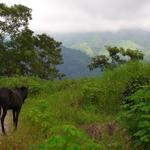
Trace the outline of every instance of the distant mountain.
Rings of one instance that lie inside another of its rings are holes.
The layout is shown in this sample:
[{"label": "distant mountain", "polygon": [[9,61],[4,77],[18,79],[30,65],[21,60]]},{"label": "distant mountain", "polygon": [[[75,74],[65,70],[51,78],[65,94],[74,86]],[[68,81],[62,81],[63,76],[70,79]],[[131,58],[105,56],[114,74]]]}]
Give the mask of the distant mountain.
[{"label": "distant mountain", "polygon": [[100,54],[106,54],[105,45],[120,46],[126,48],[139,49],[143,51],[146,57],[145,57],[148,61],[150,58],[150,32],[136,29],[137,30],[121,30],[117,32],[107,32],[91,33],[87,33],[67,34],[58,34],[53,35],[54,38],[59,41],[63,42],[62,53],[62,54],[64,58],[64,64],[63,64],[59,66],[59,70],[64,73],[69,77],[77,77],[88,76],[98,74],[101,72],[99,70],[93,71],[92,72],[88,70],[87,66],[90,62],[90,57],[93,56]]},{"label": "distant mountain", "polygon": [[108,32],[90,33],[86,33],[68,34],[60,34],[54,35],[55,39],[61,41],[62,41],[64,46],[67,47],[80,50],[90,56],[93,56],[98,54],[102,54],[106,52],[104,46],[106,45],[121,46],[125,48],[130,48],[143,50],[146,56],[150,56],[150,31],[145,31],[138,29],[132,29],[130,30],[121,30],[117,32]]},{"label": "distant mountain", "polygon": [[98,74],[100,74],[100,70],[93,71],[89,71],[89,70],[87,66],[90,62],[91,61],[89,56],[82,52],[78,50],[75,50],[70,48],[62,47],[62,53],[64,60],[64,64],[60,65],[58,68],[60,71],[61,72],[65,73],[67,76],[68,77],[74,78],[77,77],[90,76]]}]

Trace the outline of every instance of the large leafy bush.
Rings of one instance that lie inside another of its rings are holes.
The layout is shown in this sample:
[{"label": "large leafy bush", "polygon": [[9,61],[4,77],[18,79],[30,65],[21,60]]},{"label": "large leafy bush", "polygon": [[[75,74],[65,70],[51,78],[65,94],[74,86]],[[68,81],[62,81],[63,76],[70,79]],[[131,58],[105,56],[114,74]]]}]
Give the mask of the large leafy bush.
[{"label": "large leafy bush", "polygon": [[144,150],[148,150],[148,149],[150,146],[150,86],[146,85],[148,86],[143,86],[138,90],[130,96],[129,95],[128,100],[130,100],[130,103],[125,103],[123,106],[124,110],[120,118],[123,123],[127,128],[130,134],[133,141],[133,144],[135,148],[140,147],[144,149]]},{"label": "large leafy bush", "polygon": [[95,84],[91,82],[87,83],[82,89],[82,96],[83,102],[82,100],[83,104],[84,105],[88,105],[86,106],[94,105],[98,106],[99,100],[99,95],[101,94],[100,87],[99,88],[98,84]]},{"label": "large leafy bush", "polygon": [[32,126],[37,128],[39,133],[41,133],[46,136],[49,132],[50,128],[54,122],[53,114],[51,112],[49,108],[49,105],[47,100],[45,99],[39,99],[36,101],[35,99],[34,101],[32,100],[33,105],[34,103],[34,107],[32,108],[30,107],[26,108],[26,112],[28,112],[25,117],[26,122],[27,121],[30,120],[30,125],[32,125]]}]

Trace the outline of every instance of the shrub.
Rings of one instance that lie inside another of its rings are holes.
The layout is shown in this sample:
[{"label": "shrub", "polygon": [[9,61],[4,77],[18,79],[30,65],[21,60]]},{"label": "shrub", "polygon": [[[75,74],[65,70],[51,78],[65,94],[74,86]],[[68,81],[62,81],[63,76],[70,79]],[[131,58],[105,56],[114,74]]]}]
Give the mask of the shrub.
[{"label": "shrub", "polygon": [[43,150],[47,149],[52,150],[101,150],[101,145],[97,143],[92,140],[83,132],[79,130],[75,127],[71,125],[62,125],[64,126],[55,127],[51,129],[51,137],[46,140],[46,141],[39,145],[39,149]]},{"label": "shrub", "polygon": [[30,120],[30,122],[31,126],[35,126],[39,128],[39,132],[40,131],[45,134],[48,134],[48,132],[52,124],[54,119],[53,120],[53,116],[51,112],[50,111],[48,102],[44,99],[40,99],[36,100],[31,100],[34,102],[34,106],[35,107],[31,108],[32,107],[26,108],[26,112],[28,112],[25,117],[26,120]]},{"label": "shrub", "polygon": [[133,78],[133,77],[130,79],[124,92],[123,91],[123,95],[124,99],[123,97],[124,103],[128,103],[127,104],[129,103],[132,104],[132,102],[130,98],[131,95],[133,94],[143,86],[148,85],[150,85],[150,77],[148,76],[149,77],[140,75],[138,76]]},{"label": "shrub", "polygon": [[124,124],[127,128],[129,132],[131,135],[133,141],[134,147],[140,147],[144,149],[142,150],[148,150],[148,148],[150,145],[150,86],[143,86],[143,87],[127,98],[129,99],[133,102],[132,105],[129,103],[124,104],[123,108],[125,109],[121,115],[120,119]]},{"label": "shrub", "polygon": [[100,89],[96,84],[92,83],[93,84],[90,83],[88,84],[82,88],[82,93],[83,105],[98,105],[99,99]]},{"label": "shrub", "polygon": [[[24,76],[16,76],[12,77],[0,77],[0,87],[5,87],[14,88],[18,87],[25,86],[29,88],[29,91],[30,95],[39,95],[44,93],[47,94],[52,94],[63,89],[64,89],[64,85],[66,88],[68,84],[69,86],[69,81],[68,81],[65,86],[65,81],[54,81],[41,79],[37,77],[33,76],[28,77]],[[70,86],[72,82],[70,80]]]},{"label": "shrub", "polygon": [[84,108],[88,108],[92,109],[96,108],[95,109],[97,108],[98,110],[99,102],[99,97],[101,93],[99,86],[93,82],[90,82],[86,84],[82,89],[82,101],[81,103]]}]

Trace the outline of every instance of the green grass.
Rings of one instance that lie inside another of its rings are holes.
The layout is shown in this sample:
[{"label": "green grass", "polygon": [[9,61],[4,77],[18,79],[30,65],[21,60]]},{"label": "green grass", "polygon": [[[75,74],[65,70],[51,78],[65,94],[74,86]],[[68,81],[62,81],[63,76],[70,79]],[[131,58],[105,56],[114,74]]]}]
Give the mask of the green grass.
[{"label": "green grass", "polygon": [[[34,146],[41,149],[37,146],[44,142],[51,137],[52,129],[58,126],[60,128],[65,125],[73,126],[87,134],[85,128],[92,124],[96,124],[101,127],[102,136],[102,140],[93,140],[102,146],[102,149],[106,150],[110,149],[113,150],[129,150],[130,148],[127,142],[128,135],[122,131],[121,127],[117,123],[116,128],[112,136],[108,136],[107,125],[115,121],[119,112],[121,111],[122,100],[122,94],[128,82],[133,78],[140,75],[145,76],[149,76],[150,72],[150,64],[134,62],[123,65],[113,70],[107,70],[103,75],[99,77],[95,77],[72,80],[52,81],[42,80],[36,77],[20,77],[18,76],[9,78],[7,77],[0,77],[0,87],[15,87],[24,85],[29,87],[29,96],[24,104],[20,115],[19,122],[19,127],[17,131],[9,134],[7,137],[1,137],[0,146],[1,149],[11,149],[15,148],[22,149],[29,149]],[[91,140],[91,138],[87,135]]]}]

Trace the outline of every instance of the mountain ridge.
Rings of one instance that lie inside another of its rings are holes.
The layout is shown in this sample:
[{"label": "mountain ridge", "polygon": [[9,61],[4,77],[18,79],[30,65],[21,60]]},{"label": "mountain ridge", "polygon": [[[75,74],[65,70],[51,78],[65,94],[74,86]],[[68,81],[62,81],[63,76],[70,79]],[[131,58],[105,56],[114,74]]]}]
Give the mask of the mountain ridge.
[{"label": "mountain ridge", "polygon": [[64,61],[64,63],[63,64],[58,66],[59,71],[65,74],[66,74],[67,77],[71,78],[82,77],[86,77],[94,75],[96,75],[100,74],[100,70],[90,71],[88,67],[89,62],[90,64],[91,58],[89,56],[79,50],[75,50],[70,48],[67,48],[63,46],[60,48],[62,49],[62,53]]}]

